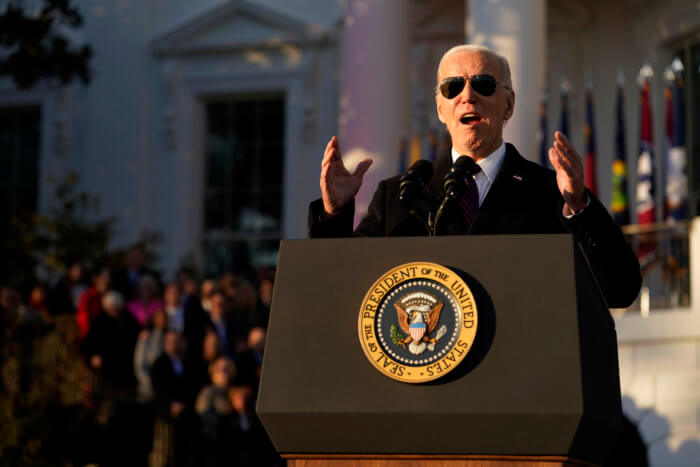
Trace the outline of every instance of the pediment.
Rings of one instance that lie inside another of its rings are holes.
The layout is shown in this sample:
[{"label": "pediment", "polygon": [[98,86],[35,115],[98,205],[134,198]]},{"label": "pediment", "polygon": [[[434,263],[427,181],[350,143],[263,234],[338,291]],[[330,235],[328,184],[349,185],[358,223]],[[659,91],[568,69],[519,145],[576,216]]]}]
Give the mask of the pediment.
[{"label": "pediment", "polygon": [[153,48],[156,53],[163,55],[175,55],[197,53],[212,53],[256,47],[279,47],[286,44],[301,44],[318,41],[325,37],[326,33],[322,28],[245,0],[232,0],[192,19],[153,39]]}]

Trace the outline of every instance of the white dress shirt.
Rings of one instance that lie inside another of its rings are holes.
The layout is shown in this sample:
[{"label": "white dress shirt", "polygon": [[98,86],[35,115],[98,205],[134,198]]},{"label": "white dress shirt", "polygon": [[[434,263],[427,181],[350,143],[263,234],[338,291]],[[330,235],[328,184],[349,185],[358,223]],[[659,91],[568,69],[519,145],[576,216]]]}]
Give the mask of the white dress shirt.
[{"label": "white dress shirt", "polygon": [[[477,174],[473,176],[475,182],[477,186],[479,195],[479,206],[480,208],[494,180],[497,175],[504,160],[506,149],[504,140],[501,145],[493,152],[488,155],[477,162],[481,169]],[[566,219],[570,219],[582,212],[585,208],[568,215],[564,207],[562,214]],[[451,153],[453,164],[461,155],[452,146]],[[590,203],[590,199],[586,194],[586,208]]]},{"label": "white dress shirt", "polygon": [[166,312],[168,316],[168,328],[181,333],[185,332],[184,331],[184,312],[183,308],[179,306],[175,307],[166,306]]},{"label": "white dress shirt", "polygon": [[[480,208],[495,178],[499,171],[504,159],[506,151],[505,142],[502,141],[501,145],[493,152],[486,157],[481,159],[477,163],[481,169],[477,174],[473,176],[475,182],[478,189],[479,199],[479,206]],[[453,164],[461,155],[452,146],[451,152]]]}]

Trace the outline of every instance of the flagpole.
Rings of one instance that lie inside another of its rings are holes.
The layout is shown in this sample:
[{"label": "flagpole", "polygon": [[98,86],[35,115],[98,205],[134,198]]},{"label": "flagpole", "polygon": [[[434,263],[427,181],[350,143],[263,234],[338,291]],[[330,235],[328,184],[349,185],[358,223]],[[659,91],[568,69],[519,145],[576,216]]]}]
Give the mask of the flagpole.
[{"label": "flagpole", "polygon": [[629,210],[630,206],[628,194],[627,173],[626,135],[624,117],[624,75],[622,71],[618,69],[617,82],[616,117],[615,142],[615,157],[611,169],[612,170],[611,211],[614,219],[617,224],[621,226],[626,225],[630,223],[630,217]]},{"label": "flagpole", "polygon": [[[637,161],[636,217],[637,224],[652,224],[656,222],[656,212],[654,177],[653,136],[653,131],[651,101],[651,86],[650,79],[653,75],[653,70],[647,62],[642,68],[639,75],[640,93],[640,136],[639,153]],[[643,271],[654,262],[656,246],[654,242],[647,239],[639,243],[637,253]]]}]

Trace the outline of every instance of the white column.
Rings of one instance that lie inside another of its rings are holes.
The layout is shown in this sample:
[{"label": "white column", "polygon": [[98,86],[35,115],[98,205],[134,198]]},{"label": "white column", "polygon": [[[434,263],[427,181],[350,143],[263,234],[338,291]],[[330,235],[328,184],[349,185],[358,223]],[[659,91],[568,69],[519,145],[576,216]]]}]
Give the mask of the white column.
[{"label": "white column", "polygon": [[346,9],[341,55],[341,91],[339,115],[339,142],[346,165],[352,170],[364,157],[372,157],[374,162],[366,174],[361,188],[356,198],[356,223],[363,217],[379,181],[396,174],[399,168],[399,146],[401,138],[407,136],[409,117],[409,29],[408,0],[349,0]]},{"label": "white column", "polygon": [[[523,156],[536,162],[539,158],[536,138],[538,123],[538,108],[545,80],[546,50],[546,0],[468,0],[467,38],[469,43],[484,45],[507,58],[510,64],[515,95],[515,114],[506,125],[504,131],[504,139],[514,144]],[[553,139],[553,134],[544,137]]]}]

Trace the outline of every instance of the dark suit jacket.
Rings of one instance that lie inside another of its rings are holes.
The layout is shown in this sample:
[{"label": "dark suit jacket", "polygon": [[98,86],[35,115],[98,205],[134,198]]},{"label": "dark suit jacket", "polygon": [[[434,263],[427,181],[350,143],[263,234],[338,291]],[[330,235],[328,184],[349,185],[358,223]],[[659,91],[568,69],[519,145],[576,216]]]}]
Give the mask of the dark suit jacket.
[{"label": "dark suit jacket", "polygon": [[[590,203],[583,211],[570,219],[563,218],[562,212],[564,201],[557,187],[555,172],[523,158],[512,144],[506,144],[506,153],[501,167],[473,223],[467,229],[458,211],[453,209],[445,214],[439,225],[441,234],[466,234],[470,235],[572,233],[581,247],[605,298],[609,307],[627,307],[634,301],[642,284],[638,260],[605,208],[593,194],[588,192]],[[365,216],[354,233],[357,236],[427,236],[427,229],[421,222],[409,213],[409,209],[399,202],[400,175],[380,182]],[[324,220],[322,200],[316,200],[310,206],[308,234],[310,238],[348,237],[352,235],[354,203],[350,203],[339,214]],[[426,203],[435,205],[442,195],[441,182],[451,166],[451,155],[447,153],[434,163],[435,173],[427,188]]]},{"label": "dark suit jacket", "polygon": [[167,354],[162,353],[154,363],[151,373],[152,382],[154,390],[156,407],[162,415],[169,417],[170,405],[173,402],[181,402],[190,408],[194,399],[194,390],[189,369],[183,358],[183,372],[179,376],[175,371],[172,362]]}]

